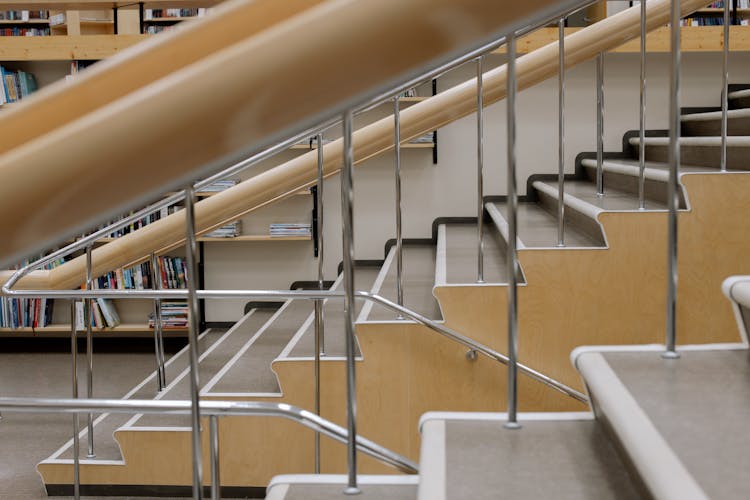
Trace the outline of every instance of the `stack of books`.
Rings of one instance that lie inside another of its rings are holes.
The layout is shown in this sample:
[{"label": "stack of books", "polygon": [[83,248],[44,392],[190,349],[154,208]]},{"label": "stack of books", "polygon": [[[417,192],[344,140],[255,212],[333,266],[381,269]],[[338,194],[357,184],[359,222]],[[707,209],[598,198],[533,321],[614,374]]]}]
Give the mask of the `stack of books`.
[{"label": "stack of books", "polygon": [[20,70],[16,71],[12,71],[0,66],[0,76],[2,80],[2,88],[0,92],[0,104],[16,102],[36,91],[38,87],[34,75]]},{"label": "stack of books", "polygon": [[[91,326],[98,329],[111,328],[118,326],[121,322],[119,316],[112,300],[99,298],[92,302],[91,313]],[[81,331],[86,329],[84,321],[84,302],[79,300],[76,304],[76,330]]]},{"label": "stack of books", "polygon": [[[48,326],[52,322],[52,318],[54,302],[53,299],[40,298],[18,299],[4,297],[0,299],[0,327],[7,328],[16,329],[24,327],[37,328]],[[44,266],[44,269],[51,269],[63,263],[64,259],[60,258]],[[19,266],[26,266],[30,261],[26,261]]]},{"label": "stack of books", "polygon": [[205,234],[206,237],[217,238],[230,238],[239,236],[241,233],[241,221],[237,221],[227,224],[209,233]]},{"label": "stack of books", "polygon": [[207,186],[200,189],[200,193],[213,193],[220,192],[237,185],[239,181],[236,179],[222,179],[224,180],[219,180]]},{"label": "stack of books", "polygon": [[269,227],[270,236],[274,237],[297,236],[304,236],[309,237],[311,234],[311,224],[307,223],[272,223]]},{"label": "stack of books", "polygon": [[[162,328],[167,329],[179,329],[186,328],[188,325],[188,310],[187,301],[183,300],[179,300],[175,301],[161,301],[161,314]],[[153,313],[149,316],[149,327],[154,329],[155,323],[155,319]]]},{"label": "stack of books", "polygon": [[434,137],[433,132],[428,132],[428,133],[410,140],[409,142],[412,143],[433,143]]},{"label": "stack of books", "polygon": [[[132,267],[116,270],[94,279],[93,289],[154,289],[155,280],[155,273],[152,272],[150,262],[148,261]],[[180,257],[159,256],[159,269],[157,273],[161,280],[161,288],[165,289],[186,288],[185,260]]]}]

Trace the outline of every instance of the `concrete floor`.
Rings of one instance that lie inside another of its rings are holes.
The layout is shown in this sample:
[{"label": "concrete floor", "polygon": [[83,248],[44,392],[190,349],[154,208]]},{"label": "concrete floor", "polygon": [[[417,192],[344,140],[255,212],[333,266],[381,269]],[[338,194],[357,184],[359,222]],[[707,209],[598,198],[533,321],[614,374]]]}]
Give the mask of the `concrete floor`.
[{"label": "concrete floor", "polygon": [[[48,498],[36,469],[36,464],[49,456],[70,438],[72,431],[72,417],[68,415],[6,413],[0,421],[0,500],[12,500]],[[71,369],[69,353],[9,352],[0,352],[0,397],[71,397]],[[95,353],[95,397],[120,398],[149,375],[154,369],[153,353],[145,352],[110,353]],[[85,357],[79,354],[79,390],[85,395]],[[111,500],[116,497],[106,497]],[[62,499],[67,497],[53,497]]]}]

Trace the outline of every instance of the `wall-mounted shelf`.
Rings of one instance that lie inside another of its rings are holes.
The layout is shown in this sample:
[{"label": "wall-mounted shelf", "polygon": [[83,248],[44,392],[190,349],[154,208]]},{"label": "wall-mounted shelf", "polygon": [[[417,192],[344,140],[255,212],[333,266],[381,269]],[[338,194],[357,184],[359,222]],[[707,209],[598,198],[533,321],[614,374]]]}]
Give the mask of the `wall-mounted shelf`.
[{"label": "wall-mounted shelf", "polygon": [[[55,324],[44,327],[38,328],[24,327],[16,329],[6,328],[0,328],[0,337],[14,337],[19,338],[28,337],[53,338],[70,337],[70,324]],[[122,324],[115,327],[109,328],[95,328],[92,330],[95,336],[100,338],[111,337],[109,338],[124,337],[153,337],[153,329],[146,324]],[[164,328],[163,333],[165,337],[181,337],[185,336],[187,332],[187,328]],[[85,336],[85,332],[78,332],[78,336]]]},{"label": "wall-mounted shelf", "polygon": [[[686,26],[681,28],[681,46],[683,52],[717,52],[723,50],[723,26]],[[558,42],[558,28],[542,28],[518,39],[517,44],[517,50],[519,54],[527,53],[554,42]],[[654,53],[670,52],[670,36],[668,27],[663,27],[649,33],[647,37],[647,51]],[[742,26],[732,25],[730,29],[730,51],[750,51],[750,26]],[[640,53],[640,39],[634,39],[611,51],[615,53]],[[573,33],[583,28],[565,28],[566,35]],[[501,47],[492,54],[505,54],[505,47]]]},{"label": "wall-mounted shelf", "polygon": [[198,237],[197,242],[219,242],[226,243],[249,242],[260,242],[273,241],[277,242],[286,241],[312,241],[312,236],[281,236],[259,235],[243,235],[241,236],[224,238],[220,237]]},{"label": "wall-mounted shelf", "polygon": [[17,26],[20,25],[49,25],[49,19],[32,19],[27,21],[17,20],[0,20],[0,26],[9,25]]}]

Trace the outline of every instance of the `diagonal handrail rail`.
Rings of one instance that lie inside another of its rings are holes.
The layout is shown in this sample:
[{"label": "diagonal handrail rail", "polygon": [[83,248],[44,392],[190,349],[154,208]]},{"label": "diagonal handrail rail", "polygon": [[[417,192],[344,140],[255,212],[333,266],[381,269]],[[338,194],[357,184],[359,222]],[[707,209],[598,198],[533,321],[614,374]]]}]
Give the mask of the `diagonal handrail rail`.
[{"label": "diagonal handrail rail", "polygon": [[[191,410],[191,400],[132,400],[98,399],[44,398],[28,398],[0,397],[0,411],[42,413],[73,413],[77,414],[106,413],[177,415],[189,415]],[[240,401],[199,401],[201,416],[250,416],[279,417],[291,420],[342,443],[347,443],[348,431],[342,427],[309,411],[289,404]],[[419,472],[419,467],[415,462],[368,439],[358,435],[356,439],[357,448],[362,452],[388,465],[408,474],[415,474]]]},{"label": "diagonal handrail rail", "polygon": [[[182,289],[149,290],[117,290],[113,289],[95,290],[12,290],[6,284],[0,290],[0,295],[9,297],[22,298],[84,299],[97,298],[120,299],[185,299],[188,295],[188,290]],[[409,318],[435,332],[487,357],[506,365],[510,362],[507,356],[417,312],[396,303],[380,295],[364,291],[356,291],[355,296],[378,304]],[[293,300],[344,299],[344,292],[333,290],[196,290],[199,299]],[[518,363],[519,370],[527,376],[583,403],[589,401],[584,394],[526,365]]]}]

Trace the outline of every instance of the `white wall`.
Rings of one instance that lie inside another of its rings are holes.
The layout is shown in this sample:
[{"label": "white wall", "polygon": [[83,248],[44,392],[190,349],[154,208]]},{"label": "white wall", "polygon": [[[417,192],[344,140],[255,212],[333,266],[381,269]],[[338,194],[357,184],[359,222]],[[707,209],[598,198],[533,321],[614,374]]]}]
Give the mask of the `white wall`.
[{"label": "white wall", "polygon": [[[402,150],[404,237],[429,237],[433,220],[440,216],[474,216],[476,203],[476,116],[472,115],[439,129],[439,163],[433,166],[430,150]],[[310,242],[273,242],[269,243],[211,243],[206,245],[206,283],[209,288],[288,288],[293,281],[315,279],[317,269]],[[355,170],[355,251],[358,259],[382,259],[385,240],[395,237],[393,155],[389,154],[369,161]],[[533,173],[553,173],[557,171],[557,80],[553,79],[518,93],[518,191],[524,194],[526,178]],[[638,126],[638,92],[639,58],[632,54],[610,54],[605,59],[605,150],[620,151],[623,133]],[[586,63],[567,71],[566,79],[566,171],[573,173],[577,153],[595,150],[595,76],[593,63]],[[683,54],[682,106],[715,106],[719,104],[721,65],[720,54]],[[501,102],[488,107],[485,114],[485,195],[506,193],[505,168],[505,104]],[[647,127],[667,128],[669,59],[667,54],[649,54],[648,59]],[[338,176],[325,181],[325,260],[326,278],[333,279],[341,256],[340,189]],[[252,214],[244,219],[245,232],[263,231],[271,221],[308,221],[312,198],[296,197]],[[226,321],[238,319],[242,312],[242,301],[227,301],[207,306],[207,321]],[[731,56],[731,82],[750,84],[750,54],[738,53]],[[441,91],[475,76],[475,66],[468,65],[439,78],[437,90]],[[296,153],[287,152],[260,168],[266,168],[290,158]],[[502,63],[501,56],[493,56],[488,62],[491,67]]]}]

